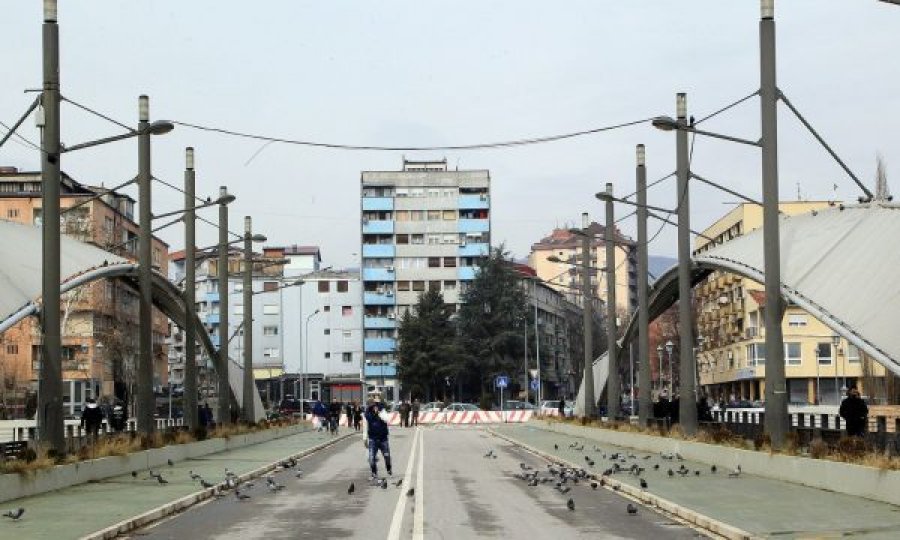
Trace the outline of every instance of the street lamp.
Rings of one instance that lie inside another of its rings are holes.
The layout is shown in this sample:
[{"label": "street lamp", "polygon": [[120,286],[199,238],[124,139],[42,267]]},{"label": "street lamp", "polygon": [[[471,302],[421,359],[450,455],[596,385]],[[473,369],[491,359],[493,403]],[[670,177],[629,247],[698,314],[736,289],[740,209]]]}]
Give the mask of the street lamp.
[{"label": "street lamp", "polygon": [[662,344],[659,344],[656,349],[657,351],[658,361],[657,391],[659,395],[663,388],[663,353],[664,349]]},{"label": "street lamp", "polygon": [[672,356],[674,348],[674,343],[670,340],[668,340],[665,345],[665,349],[667,354],[668,361],[669,375],[669,386],[670,400],[674,398],[674,382],[673,377]]},{"label": "street lamp", "polygon": [[840,336],[836,334],[832,336],[832,354],[834,359],[835,365],[835,389],[837,397],[836,403],[840,405],[841,399],[841,391],[838,382],[839,376],[838,372],[839,368],[839,354]]},{"label": "street lamp", "polygon": [[305,353],[303,359],[301,377],[301,392],[303,396],[302,399],[305,399],[306,372],[307,366],[307,360],[309,353],[309,324],[311,319],[321,311],[317,307],[311,314],[306,317],[305,326]]}]

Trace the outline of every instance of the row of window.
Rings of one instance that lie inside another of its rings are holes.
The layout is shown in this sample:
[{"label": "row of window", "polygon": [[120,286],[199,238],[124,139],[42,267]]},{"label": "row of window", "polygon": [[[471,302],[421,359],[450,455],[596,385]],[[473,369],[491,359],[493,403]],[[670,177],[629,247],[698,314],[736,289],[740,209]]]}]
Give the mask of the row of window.
[{"label": "row of window", "polygon": [[[280,312],[280,304],[264,304],[261,312],[265,315],[278,315]],[[341,306],[341,313],[343,317],[353,316],[353,306]],[[243,315],[244,311],[244,307],[243,304],[238,304],[234,306],[234,315]],[[331,311],[331,305],[327,305],[322,308],[326,313]],[[211,311],[212,314],[218,313],[218,310],[215,306]]]},{"label": "row of window", "polygon": [[427,290],[439,292],[444,291],[457,291],[457,281],[453,280],[433,280],[429,281],[419,280],[408,281],[404,280],[396,282],[396,287],[398,291],[415,291],[420,292],[425,291],[427,285]]},{"label": "row of window", "polygon": [[[268,347],[263,350],[263,356],[267,358],[280,358],[280,348]],[[342,352],[341,355],[342,362],[347,363],[351,363],[353,360],[352,356],[352,352]],[[331,352],[324,352],[324,359],[331,359]]]},{"label": "row of window", "polygon": [[362,194],[363,198],[376,197],[454,197],[460,195],[478,195],[487,198],[487,188],[467,187],[463,188],[447,187],[414,187],[402,188],[382,187],[363,187]]},{"label": "row of window", "polygon": [[[798,366],[802,364],[801,342],[784,342],[784,356],[786,365],[794,366]],[[746,346],[748,366],[765,365],[765,343],[753,343]],[[819,365],[827,366],[832,364],[834,360],[833,347],[832,343],[828,342],[819,342],[816,348],[816,357]],[[860,363],[860,358],[859,349],[850,343],[847,352],[847,361],[850,363]],[[733,365],[733,358],[731,362]]]}]

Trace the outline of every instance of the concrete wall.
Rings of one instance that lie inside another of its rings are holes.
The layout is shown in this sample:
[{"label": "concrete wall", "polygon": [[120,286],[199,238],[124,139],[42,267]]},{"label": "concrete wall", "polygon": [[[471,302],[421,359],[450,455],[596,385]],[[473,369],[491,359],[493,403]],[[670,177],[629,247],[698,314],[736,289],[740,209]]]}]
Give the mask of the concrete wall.
[{"label": "concrete wall", "polygon": [[731,469],[740,465],[744,473],[870,499],[900,506],[900,471],[891,471],[839,462],[776,454],[680,440],[663,437],[602,429],[587,428],[566,424],[542,422],[543,427],[562,434],[589,438],[609,444],[633,448],[648,452],[667,453],[679,452],[685,459],[716,465],[724,469]]}]

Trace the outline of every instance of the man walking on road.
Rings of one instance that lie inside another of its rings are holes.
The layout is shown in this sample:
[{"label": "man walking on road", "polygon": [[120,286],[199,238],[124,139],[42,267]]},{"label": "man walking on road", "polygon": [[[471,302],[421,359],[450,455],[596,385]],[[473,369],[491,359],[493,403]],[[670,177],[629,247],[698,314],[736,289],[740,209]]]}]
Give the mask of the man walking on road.
[{"label": "man walking on road", "polygon": [[405,400],[403,400],[399,408],[399,410],[401,421],[401,427],[409,427],[409,417],[411,409],[409,402]]},{"label": "man walking on road", "polygon": [[412,404],[412,426],[418,426],[418,418],[420,410],[420,403],[418,399],[415,399]]},{"label": "man walking on road", "polygon": [[385,464],[388,475],[392,475],[392,470],[390,452],[388,438],[388,431],[387,416],[380,401],[373,400],[368,403],[364,416],[365,421],[363,433],[364,437],[364,443],[368,450],[368,459],[373,480],[377,478],[377,454],[380,449],[385,461]]},{"label": "man walking on road", "polygon": [[848,436],[865,437],[868,412],[868,408],[865,402],[860,396],[858,389],[855,387],[850,387],[847,391],[847,396],[840,405],[839,414],[846,422],[846,427]]}]

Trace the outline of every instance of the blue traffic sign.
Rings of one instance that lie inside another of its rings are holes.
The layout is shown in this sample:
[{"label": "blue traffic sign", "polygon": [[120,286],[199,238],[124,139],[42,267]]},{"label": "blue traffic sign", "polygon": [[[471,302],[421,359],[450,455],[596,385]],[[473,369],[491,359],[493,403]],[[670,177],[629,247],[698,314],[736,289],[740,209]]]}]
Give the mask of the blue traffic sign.
[{"label": "blue traffic sign", "polygon": [[530,383],[530,386],[532,390],[538,390],[540,385],[539,381],[537,379],[533,379]]},{"label": "blue traffic sign", "polygon": [[506,376],[500,375],[502,376],[497,376],[495,379],[495,387],[500,388],[506,388],[508,385],[508,377]]}]

